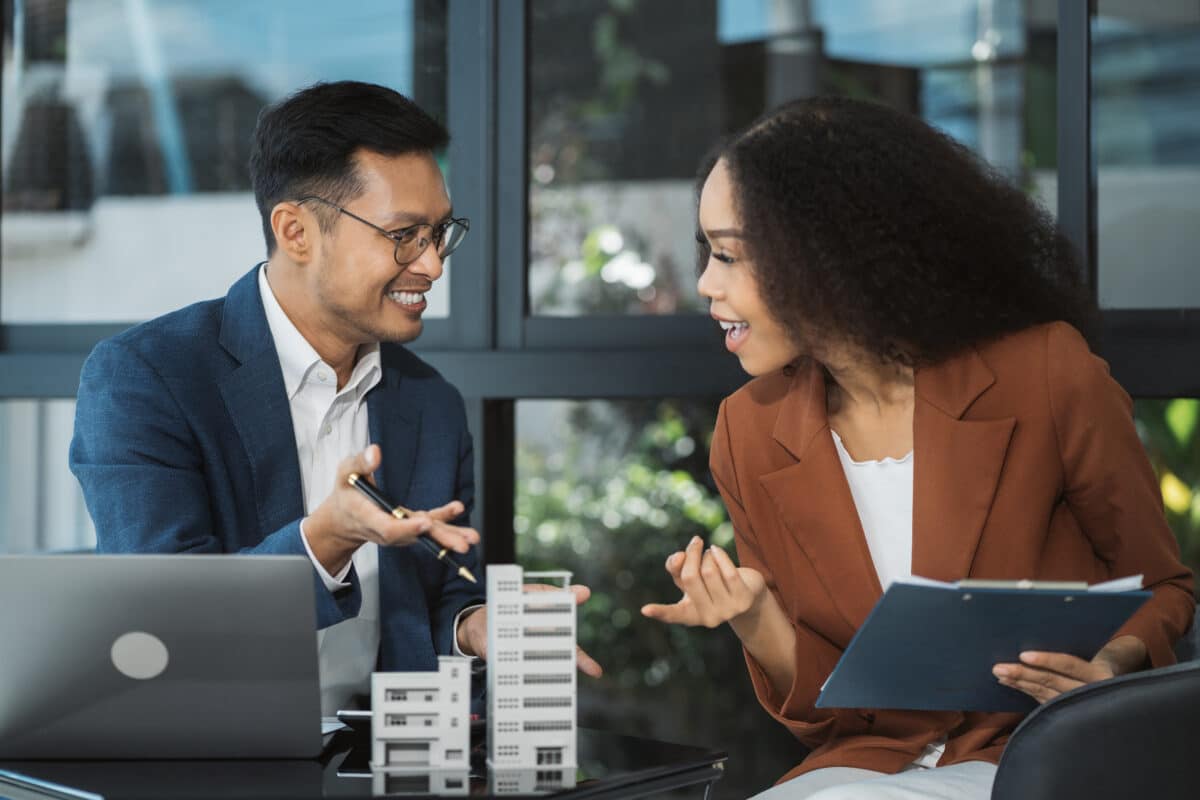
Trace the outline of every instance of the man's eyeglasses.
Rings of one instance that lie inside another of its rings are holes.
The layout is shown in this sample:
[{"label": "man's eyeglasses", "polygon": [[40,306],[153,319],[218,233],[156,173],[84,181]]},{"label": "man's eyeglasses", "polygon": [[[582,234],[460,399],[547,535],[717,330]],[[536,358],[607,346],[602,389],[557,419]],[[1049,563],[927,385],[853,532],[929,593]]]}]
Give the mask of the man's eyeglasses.
[{"label": "man's eyeglasses", "polygon": [[436,224],[422,223],[391,231],[385,229],[351,212],[337,204],[315,195],[300,197],[294,202],[301,203],[312,200],[322,203],[372,228],[389,239],[394,243],[394,259],[398,265],[404,266],[418,259],[431,243],[435,243],[439,257],[445,259],[461,244],[469,229],[469,218],[451,218]]}]

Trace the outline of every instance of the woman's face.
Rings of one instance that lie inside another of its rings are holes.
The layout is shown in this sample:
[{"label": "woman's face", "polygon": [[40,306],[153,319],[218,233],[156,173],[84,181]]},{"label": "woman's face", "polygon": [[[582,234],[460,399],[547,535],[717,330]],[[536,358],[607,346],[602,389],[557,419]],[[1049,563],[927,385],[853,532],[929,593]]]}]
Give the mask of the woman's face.
[{"label": "woman's face", "polygon": [[711,301],[710,314],[726,330],[725,343],[728,350],[737,356],[744,370],[752,376],[763,375],[781,368],[799,356],[799,348],[788,335],[784,327],[770,315],[762,298],[756,277],[746,251],[741,222],[736,212],[731,176],[724,160],[719,160],[702,187],[699,208],[700,235],[708,242],[710,253],[698,283],[699,293]]}]

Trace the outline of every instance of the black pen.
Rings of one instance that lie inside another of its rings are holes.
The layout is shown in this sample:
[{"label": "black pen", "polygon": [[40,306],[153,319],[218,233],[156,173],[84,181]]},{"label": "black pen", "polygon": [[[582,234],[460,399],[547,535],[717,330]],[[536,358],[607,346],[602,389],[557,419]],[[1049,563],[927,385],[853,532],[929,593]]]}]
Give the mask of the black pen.
[{"label": "black pen", "polygon": [[[356,488],[371,500],[380,508],[387,513],[398,519],[414,516],[415,512],[389,501],[371,484],[356,473],[351,473],[348,478],[348,483]],[[449,554],[449,549],[435,542],[428,534],[423,533],[418,536],[418,541],[430,550],[438,560],[445,562],[454,568],[459,576],[473,583],[477,583],[475,576],[464,566],[458,564]]]}]

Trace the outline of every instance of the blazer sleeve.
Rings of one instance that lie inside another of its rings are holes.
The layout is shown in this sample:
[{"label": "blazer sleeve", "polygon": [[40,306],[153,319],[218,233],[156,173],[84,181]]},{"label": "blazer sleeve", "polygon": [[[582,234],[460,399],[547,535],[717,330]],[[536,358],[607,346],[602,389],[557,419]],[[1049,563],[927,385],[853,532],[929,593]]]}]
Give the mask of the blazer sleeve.
[{"label": "blazer sleeve", "polygon": [[[222,553],[229,552],[214,528],[200,448],[183,412],[160,373],[143,358],[118,342],[108,340],[97,346],[84,365],[78,390],[74,433],[69,452],[69,464],[81,487],[96,529],[98,551],[115,553]],[[362,600],[358,580],[353,568],[347,578],[351,586],[334,594],[329,592],[313,569],[318,627],[327,627],[357,614]],[[266,536],[258,545],[237,551],[244,554],[295,555],[307,558],[297,519]]]},{"label": "blazer sleeve", "polygon": [[[454,554],[455,560],[473,573],[481,583],[473,584],[460,577],[451,568],[444,568],[436,596],[429,597],[430,621],[437,653],[450,655],[455,653],[455,619],[464,608],[485,603],[484,578],[480,568],[479,549],[476,545],[465,555]],[[473,442],[467,424],[461,396],[454,392],[461,417],[459,445],[457,451],[457,475],[454,497],[463,503],[465,511],[453,524],[466,527],[470,525],[470,514],[473,509],[475,492],[474,479]]]},{"label": "blazer sleeve", "polygon": [[1181,563],[1180,550],[1163,514],[1161,496],[1155,475],[1133,424],[1131,399],[1109,373],[1106,363],[1092,354],[1081,334],[1067,324],[1056,324],[1048,327],[1047,364],[1050,404],[1065,477],[1064,498],[1099,557],[1109,564],[1113,577],[1143,573],[1146,587],[1152,596],[1114,636],[1133,635],[1145,642],[1152,667],[1176,663],[1172,645],[1190,625],[1195,609],[1191,571]]},{"label": "blazer sleeve", "polygon": [[794,659],[795,675],[787,695],[782,697],[776,692],[762,667],[744,647],[744,653],[755,694],[765,710],[810,749],[816,749],[838,734],[865,730],[863,719],[852,709],[817,709],[815,703],[822,686],[842,655],[842,650],[786,611],[791,607],[781,595],[770,565],[775,560],[787,561],[788,557],[781,553],[769,558],[755,534],[751,516],[743,503],[733,456],[729,419],[728,401],[723,401],[719,410],[710,453],[710,468],[734,527],[736,549],[740,565],[755,569],[763,575],[768,588],[790,618],[796,637]]}]

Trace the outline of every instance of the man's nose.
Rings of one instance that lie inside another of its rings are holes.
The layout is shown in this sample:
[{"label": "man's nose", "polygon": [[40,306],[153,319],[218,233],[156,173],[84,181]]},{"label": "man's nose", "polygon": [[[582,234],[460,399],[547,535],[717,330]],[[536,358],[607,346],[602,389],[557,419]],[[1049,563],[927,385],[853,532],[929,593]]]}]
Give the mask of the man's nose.
[{"label": "man's nose", "polygon": [[409,272],[426,278],[431,281],[435,281],[442,276],[444,269],[444,262],[435,245],[431,243],[420,255],[420,256],[406,267]]}]

